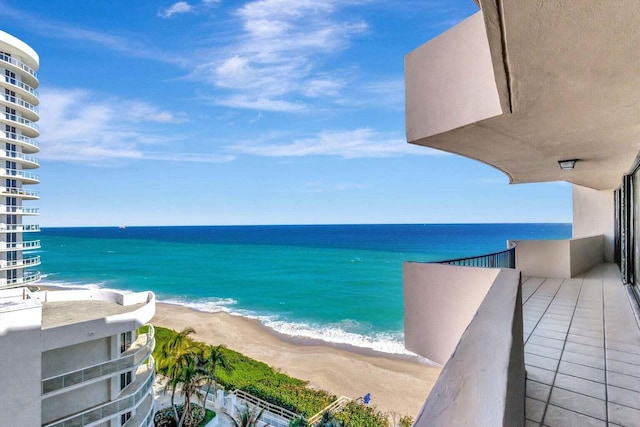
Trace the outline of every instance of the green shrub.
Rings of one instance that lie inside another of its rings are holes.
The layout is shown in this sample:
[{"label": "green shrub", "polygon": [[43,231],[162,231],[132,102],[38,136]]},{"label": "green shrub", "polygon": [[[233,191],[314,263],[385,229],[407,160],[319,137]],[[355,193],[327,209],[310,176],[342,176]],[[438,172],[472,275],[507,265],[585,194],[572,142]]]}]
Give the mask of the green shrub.
[{"label": "green shrub", "polygon": [[369,406],[354,402],[349,402],[342,410],[336,414],[336,417],[343,426],[348,427],[389,427],[390,425],[387,415],[380,412],[375,407]]}]

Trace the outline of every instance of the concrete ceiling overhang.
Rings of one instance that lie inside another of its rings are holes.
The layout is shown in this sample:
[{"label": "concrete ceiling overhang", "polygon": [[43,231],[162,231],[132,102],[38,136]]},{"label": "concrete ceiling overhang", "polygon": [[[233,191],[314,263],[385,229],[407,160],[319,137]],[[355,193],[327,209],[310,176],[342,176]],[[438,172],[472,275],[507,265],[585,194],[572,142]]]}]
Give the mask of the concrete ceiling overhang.
[{"label": "concrete ceiling overhang", "polygon": [[[407,113],[407,141],[474,158],[504,171],[513,183],[556,181],[562,180],[597,189],[617,188],[621,178],[633,164],[640,147],[640,9],[637,0],[616,1],[584,0],[551,1],[545,0],[481,0],[481,17],[476,18],[483,31],[468,29],[475,24],[464,22],[408,55],[406,61]],[[466,36],[469,44],[467,56],[477,56],[492,69],[491,92],[483,88],[478,94],[468,90],[469,83],[479,85],[482,78],[482,66],[465,64],[466,70],[455,70],[456,64],[447,64],[443,53],[449,46],[451,54],[466,55],[460,41]],[[441,94],[432,97],[430,92],[439,86],[454,91],[468,92],[466,101],[458,94],[446,111],[440,111],[444,119],[433,120],[446,101]],[[458,120],[450,116],[458,114],[455,105],[464,110],[484,102],[491,104]],[[444,68],[427,78],[436,81],[426,90],[418,80],[429,74],[431,65]],[[574,170],[560,170],[558,160],[580,159]],[[483,42],[488,45],[487,52],[483,51]]]}]

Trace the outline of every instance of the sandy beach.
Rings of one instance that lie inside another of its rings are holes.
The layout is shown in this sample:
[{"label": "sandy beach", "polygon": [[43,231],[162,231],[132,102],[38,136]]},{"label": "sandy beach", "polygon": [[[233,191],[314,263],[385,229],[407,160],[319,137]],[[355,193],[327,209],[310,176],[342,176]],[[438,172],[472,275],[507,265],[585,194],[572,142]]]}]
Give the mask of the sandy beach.
[{"label": "sandy beach", "polygon": [[274,367],[292,376],[309,381],[311,386],[319,387],[339,396],[355,398],[371,393],[371,403],[384,412],[394,412],[415,417],[442,369],[415,360],[342,349],[328,345],[289,339],[264,327],[257,321],[224,313],[208,313],[196,311],[182,306],[158,303],[152,324],[176,330],[192,327],[196,330],[194,339],[215,345],[221,344]]}]

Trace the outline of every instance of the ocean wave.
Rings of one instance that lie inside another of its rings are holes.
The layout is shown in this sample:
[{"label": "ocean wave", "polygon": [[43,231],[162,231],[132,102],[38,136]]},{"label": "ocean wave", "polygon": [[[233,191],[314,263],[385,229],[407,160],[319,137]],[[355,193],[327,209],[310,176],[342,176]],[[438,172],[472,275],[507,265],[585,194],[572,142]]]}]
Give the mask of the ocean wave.
[{"label": "ocean wave", "polygon": [[238,313],[242,310],[233,310],[232,307],[237,305],[238,301],[232,298],[218,298],[214,297],[191,300],[184,298],[177,298],[173,298],[163,299],[159,299],[159,301],[164,303],[184,306],[198,311],[207,312],[215,312]]},{"label": "ocean wave", "polygon": [[45,280],[49,275],[43,275],[40,277],[44,280],[39,281],[38,285],[55,288],[68,289],[86,289],[90,290],[101,289],[109,289],[105,287],[105,282],[88,283],[84,282],[63,281],[55,280]]},{"label": "ocean wave", "polygon": [[369,334],[363,334],[348,331],[343,325],[348,327],[351,324],[359,322],[351,320],[344,320],[342,324],[322,325],[315,325],[299,322],[291,322],[279,320],[262,320],[263,324],[281,334],[293,337],[297,337],[315,340],[319,340],[334,344],[338,344],[368,349],[384,353],[415,356],[415,354],[405,349],[403,341],[403,333],[399,331],[394,333],[386,332],[376,332]]}]

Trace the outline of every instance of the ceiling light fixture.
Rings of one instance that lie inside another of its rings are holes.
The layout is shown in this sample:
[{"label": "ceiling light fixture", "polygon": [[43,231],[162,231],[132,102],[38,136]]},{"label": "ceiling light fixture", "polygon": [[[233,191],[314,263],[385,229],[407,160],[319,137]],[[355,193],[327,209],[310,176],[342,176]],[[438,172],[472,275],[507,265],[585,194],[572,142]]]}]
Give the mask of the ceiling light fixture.
[{"label": "ceiling light fixture", "polygon": [[561,169],[564,170],[571,170],[575,168],[575,165],[578,160],[579,162],[579,159],[569,159],[567,160],[559,160],[558,163]]}]

